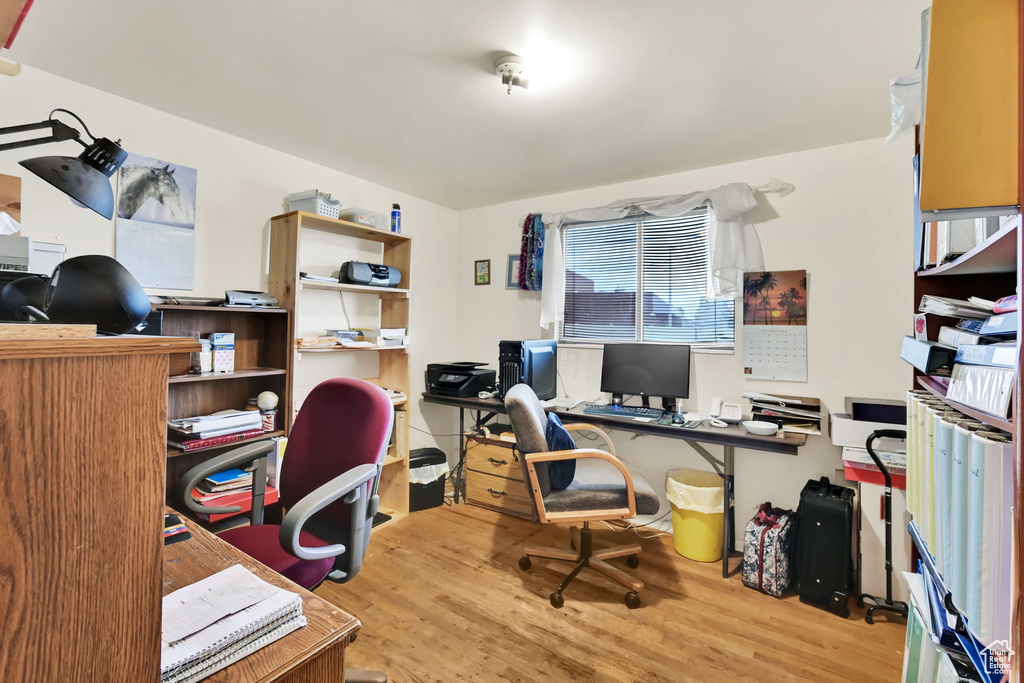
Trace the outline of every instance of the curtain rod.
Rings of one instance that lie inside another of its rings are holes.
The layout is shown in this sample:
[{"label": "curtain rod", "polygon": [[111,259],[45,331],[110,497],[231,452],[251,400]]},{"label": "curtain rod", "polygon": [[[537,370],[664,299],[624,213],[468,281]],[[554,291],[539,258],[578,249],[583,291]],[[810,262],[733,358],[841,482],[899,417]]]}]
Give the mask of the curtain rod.
[{"label": "curtain rod", "polygon": [[772,177],[768,183],[758,186],[752,186],[750,190],[766,193],[776,193],[781,196],[785,196],[796,190],[795,186],[791,183]]}]

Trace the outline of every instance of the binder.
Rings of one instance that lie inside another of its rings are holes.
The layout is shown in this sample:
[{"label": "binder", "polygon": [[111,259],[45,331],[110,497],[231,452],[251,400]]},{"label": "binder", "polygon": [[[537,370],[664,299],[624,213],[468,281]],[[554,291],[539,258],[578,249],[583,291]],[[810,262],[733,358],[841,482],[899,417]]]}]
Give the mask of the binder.
[{"label": "binder", "polygon": [[955,606],[962,611],[966,611],[967,600],[968,506],[970,473],[969,466],[971,433],[983,428],[982,423],[965,420],[961,420],[955,424],[953,432],[950,499],[951,543],[950,549],[951,561],[948,565],[949,586]]},{"label": "binder", "polygon": [[1017,360],[1017,352],[1014,344],[981,345],[977,344],[963,344],[958,347],[955,359],[955,363],[962,364],[991,366],[1015,368]]},{"label": "binder", "polygon": [[953,411],[936,415],[935,430],[935,479],[936,489],[935,502],[936,508],[935,513],[937,540],[937,548],[936,555],[939,568],[944,577],[950,576],[952,559],[951,552],[951,507],[952,443],[954,423],[961,415]]},{"label": "binder", "polygon": [[1014,374],[1014,369],[1006,368],[958,364],[954,366],[947,393],[947,398],[965,405],[1003,418],[1008,415],[1012,393]]}]

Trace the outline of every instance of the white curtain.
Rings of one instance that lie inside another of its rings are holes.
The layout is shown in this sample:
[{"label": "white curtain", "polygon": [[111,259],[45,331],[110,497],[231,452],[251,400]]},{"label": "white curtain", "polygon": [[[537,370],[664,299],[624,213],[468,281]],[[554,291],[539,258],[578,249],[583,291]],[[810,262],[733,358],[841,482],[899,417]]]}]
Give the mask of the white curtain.
[{"label": "white curtain", "polygon": [[710,204],[714,218],[710,238],[711,263],[708,298],[731,297],[742,293],[743,272],[765,270],[760,243],[749,217],[757,202],[748,184],[734,183],[714,189],[680,195],[622,200],[605,206],[560,213],[543,213],[542,218],[546,231],[543,264],[542,307],[540,324],[543,328],[564,321],[564,305],[565,266],[559,230],[564,222],[595,222],[623,218],[637,210],[658,217],[675,217],[683,215],[705,202]]}]

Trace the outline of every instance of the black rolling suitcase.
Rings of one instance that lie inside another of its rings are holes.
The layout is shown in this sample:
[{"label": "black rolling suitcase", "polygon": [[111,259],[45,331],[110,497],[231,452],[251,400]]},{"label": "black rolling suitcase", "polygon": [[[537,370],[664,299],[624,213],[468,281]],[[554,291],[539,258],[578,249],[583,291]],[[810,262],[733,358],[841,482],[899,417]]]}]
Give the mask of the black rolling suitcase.
[{"label": "black rolling suitcase", "polygon": [[852,585],[852,560],[851,555],[853,524],[853,489],[832,485],[826,476],[819,481],[809,480],[802,491],[798,510],[799,522],[796,543],[795,565],[799,596],[802,601],[823,607],[844,618],[849,616],[848,596]]}]

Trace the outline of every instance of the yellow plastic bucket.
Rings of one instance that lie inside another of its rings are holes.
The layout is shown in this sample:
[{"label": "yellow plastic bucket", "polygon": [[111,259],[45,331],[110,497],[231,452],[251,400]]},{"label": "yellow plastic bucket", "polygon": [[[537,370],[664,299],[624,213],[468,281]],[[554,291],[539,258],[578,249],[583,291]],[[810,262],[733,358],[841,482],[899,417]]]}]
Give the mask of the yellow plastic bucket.
[{"label": "yellow plastic bucket", "polygon": [[679,554],[694,561],[713,562],[720,560],[722,555],[724,500],[724,491],[721,477],[713,472],[679,469],[667,473],[666,494],[672,506],[674,547]]}]

